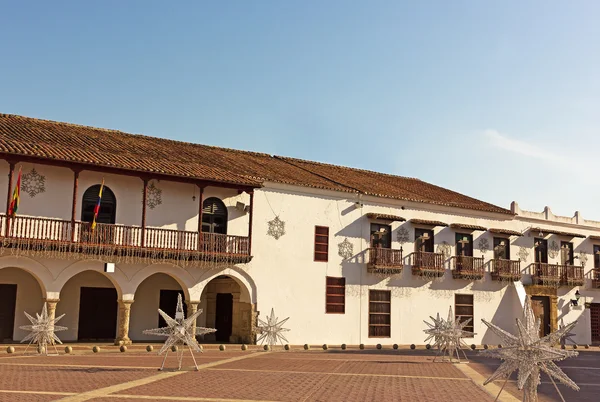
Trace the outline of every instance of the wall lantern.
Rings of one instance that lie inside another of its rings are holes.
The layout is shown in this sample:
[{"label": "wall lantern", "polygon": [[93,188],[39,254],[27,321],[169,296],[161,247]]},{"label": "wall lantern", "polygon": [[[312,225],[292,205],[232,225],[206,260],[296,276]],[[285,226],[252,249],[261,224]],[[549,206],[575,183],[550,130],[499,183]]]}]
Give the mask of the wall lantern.
[{"label": "wall lantern", "polygon": [[572,306],[578,306],[581,295],[578,289],[575,293],[574,297],[576,298],[572,299],[571,298],[571,302]]}]

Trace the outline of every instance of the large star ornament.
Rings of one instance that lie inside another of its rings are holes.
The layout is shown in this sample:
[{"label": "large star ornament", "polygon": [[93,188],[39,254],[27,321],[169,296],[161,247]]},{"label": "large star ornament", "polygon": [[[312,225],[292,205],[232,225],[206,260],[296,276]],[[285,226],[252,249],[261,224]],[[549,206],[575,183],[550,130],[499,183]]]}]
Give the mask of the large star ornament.
[{"label": "large star ornament", "polygon": [[452,308],[450,305],[447,321],[440,317],[439,312],[436,318],[430,317],[433,323],[423,322],[430,327],[424,331],[428,336],[425,342],[434,339],[434,346],[439,350],[434,360],[435,361],[441,353],[443,359],[448,358],[452,363],[455,355],[459,363],[461,350],[465,359],[468,360],[462,348],[467,346],[463,339],[465,337],[470,337],[475,334],[463,329],[471,322],[471,318],[464,321],[455,319]]},{"label": "large star ornament", "polygon": [[[545,372],[556,387],[555,379],[575,390],[580,389],[554,362],[579,355],[577,352],[552,348],[576,325],[576,321],[567,325],[556,331],[544,337],[539,336],[540,320],[535,318],[529,297],[527,297],[523,311],[523,319],[516,319],[517,335],[510,334],[492,323],[482,320],[502,341],[504,348],[482,351],[481,353],[486,356],[503,360],[502,365],[483,383],[485,385],[500,378],[505,378],[505,383],[513,372],[517,370],[517,388],[523,390],[523,401],[533,402],[537,400],[537,388],[540,383],[540,372]],[[561,393],[556,386],[557,392]]]},{"label": "large star ornament", "polygon": [[257,343],[260,342],[263,344],[265,343],[271,347],[276,344],[279,343],[283,344],[283,341],[288,342],[288,341],[282,333],[290,330],[282,327],[289,318],[289,317],[281,321],[275,316],[274,309],[272,309],[270,316],[267,317],[267,321],[264,321],[258,318],[259,324],[256,329],[256,333],[260,335],[257,340]]},{"label": "large star ornament", "polygon": [[199,309],[185,320],[181,293],[179,295],[176,309],[175,318],[172,318],[159,308],[158,311],[168,325],[167,327],[152,329],[143,331],[144,334],[167,337],[167,339],[158,353],[159,355],[166,351],[161,367],[158,369],[162,371],[168,354],[168,350],[174,346],[181,346],[181,350],[177,350],[178,356],[178,370],[181,369],[184,351],[183,346],[187,345],[190,350],[196,371],[198,368],[193,352],[202,352],[202,348],[198,344],[195,337],[197,335],[203,335],[216,332],[216,329],[210,328],[197,327],[195,333],[191,330],[198,316],[203,312]]},{"label": "large star ornament", "polygon": [[36,313],[36,317],[34,318],[26,312],[24,313],[31,323],[31,325],[19,326],[23,330],[30,331],[32,332],[22,339],[21,343],[28,341],[30,341],[25,351],[26,352],[28,347],[32,344],[37,344],[38,353],[43,353],[48,355],[47,349],[48,345],[54,346],[57,354],[58,354],[54,343],[62,344],[61,340],[56,336],[55,332],[63,331],[69,329],[66,327],[54,325],[66,315],[64,314],[55,318],[49,317],[47,311],[47,304],[44,303],[41,314]]}]

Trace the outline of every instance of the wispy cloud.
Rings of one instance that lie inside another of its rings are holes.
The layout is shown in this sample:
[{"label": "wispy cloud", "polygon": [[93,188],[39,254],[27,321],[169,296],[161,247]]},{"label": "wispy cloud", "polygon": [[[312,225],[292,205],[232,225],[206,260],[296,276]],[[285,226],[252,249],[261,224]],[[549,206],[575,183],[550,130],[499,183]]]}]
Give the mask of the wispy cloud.
[{"label": "wispy cloud", "polygon": [[514,153],[534,158],[548,160],[554,162],[569,162],[568,158],[564,155],[561,155],[551,151],[541,146],[517,139],[512,138],[497,131],[498,130],[489,129],[484,130],[484,134],[488,139],[491,145],[497,148],[505,150]]}]

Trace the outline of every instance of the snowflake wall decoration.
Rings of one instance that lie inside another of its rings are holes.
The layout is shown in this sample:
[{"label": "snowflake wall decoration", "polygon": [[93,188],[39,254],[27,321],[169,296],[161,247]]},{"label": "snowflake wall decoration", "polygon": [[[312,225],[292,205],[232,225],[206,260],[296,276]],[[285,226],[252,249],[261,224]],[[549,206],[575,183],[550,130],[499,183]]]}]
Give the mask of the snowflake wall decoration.
[{"label": "snowflake wall decoration", "polygon": [[25,351],[26,352],[28,347],[34,343],[38,345],[38,353],[43,353],[48,355],[47,349],[48,345],[54,346],[57,355],[58,353],[55,343],[63,344],[56,335],[55,332],[67,330],[67,327],[59,326],[55,325],[59,320],[63,318],[65,314],[55,318],[48,316],[46,303],[44,303],[41,314],[36,313],[36,317],[34,318],[25,311],[25,315],[31,323],[31,325],[20,326],[20,329],[32,332],[22,339],[21,343],[28,341],[30,341]]},{"label": "snowflake wall decoration", "polygon": [[339,248],[338,255],[341,257],[345,260],[349,259],[350,258],[354,255],[353,250],[353,243],[349,242],[348,238],[345,238],[342,242],[338,244],[338,250]]},{"label": "snowflake wall decoration", "polygon": [[526,262],[529,256],[529,250],[527,247],[521,246],[520,246],[518,254],[519,260],[522,262]]},{"label": "snowflake wall decoration", "polygon": [[22,180],[21,189],[31,197],[35,197],[37,194],[45,192],[45,176],[40,175],[34,167],[31,171],[22,175]]},{"label": "snowflake wall decoration", "polygon": [[409,233],[407,229],[403,227],[401,227],[397,232],[397,240],[400,244],[404,244],[408,242],[409,242]]},{"label": "snowflake wall decoration", "polygon": [[450,256],[450,245],[445,241],[443,241],[443,242],[437,245],[436,252],[439,253],[443,254],[443,258],[446,259]]},{"label": "snowflake wall decoration", "polygon": [[480,238],[478,244],[478,248],[481,253],[486,254],[490,249],[490,247],[489,242],[487,238]]},{"label": "snowflake wall decoration", "polygon": [[588,254],[583,251],[582,250],[579,254],[579,259],[581,262],[582,267],[585,267],[586,264],[588,259]]},{"label": "snowflake wall decoration", "polygon": [[258,318],[259,324],[256,329],[256,333],[260,335],[257,340],[257,342],[265,343],[271,347],[279,342],[283,344],[283,341],[288,342],[288,341],[282,333],[290,330],[282,327],[288,319],[289,321],[289,317],[281,321],[278,320],[274,313],[274,309],[272,308],[270,316],[267,317],[267,321],[264,321]]},{"label": "snowflake wall decoration", "polygon": [[[162,190],[157,187],[153,181],[147,186],[147,193],[146,204],[150,209],[154,209],[157,206],[162,204]],[[142,192],[143,195],[143,189]]]},{"label": "snowflake wall decoration", "polygon": [[548,252],[548,256],[553,259],[556,258],[560,250],[560,249],[556,241],[552,241],[551,245],[549,247]]},{"label": "snowflake wall decoration", "polygon": [[280,220],[278,216],[277,215],[274,219],[268,222],[268,228],[267,235],[274,237],[277,240],[285,234],[285,222],[281,220]]}]

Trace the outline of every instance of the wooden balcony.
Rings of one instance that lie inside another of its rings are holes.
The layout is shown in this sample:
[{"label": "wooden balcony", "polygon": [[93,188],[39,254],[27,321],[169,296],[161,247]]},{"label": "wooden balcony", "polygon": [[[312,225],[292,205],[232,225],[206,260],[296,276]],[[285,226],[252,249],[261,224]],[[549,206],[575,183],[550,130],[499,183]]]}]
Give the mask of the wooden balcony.
[{"label": "wooden balcony", "polygon": [[76,253],[84,255],[101,256],[109,258],[114,257],[133,262],[138,258],[149,260],[175,260],[191,262],[212,261],[235,263],[242,263],[250,261],[248,237],[188,231],[182,231],[158,228],[107,224],[97,224],[93,231],[89,222],[72,221],[23,216],[12,217],[7,234],[7,216],[0,214],[1,240],[0,247],[33,252],[60,253]]},{"label": "wooden balcony", "polygon": [[418,275],[430,277],[441,277],[445,274],[444,257],[442,253],[424,252],[418,251],[420,252],[415,252],[410,255],[411,259],[412,271],[413,275]]},{"label": "wooden balcony", "polygon": [[368,272],[372,273],[395,274],[401,273],[403,266],[402,252],[403,251],[385,248],[369,248],[369,260],[367,267]]},{"label": "wooden balcony", "polygon": [[452,259],[452,272],[453,278],[457,279],[478,280],[483,279],[484,275],[484,257],[457,256],[453,256]]},{"label": "wooden balcony", "polygon": [[520,261],[518,260],[495,259],[491,261],[492,266],[492,270],[491,274],[493,280],[506,281],[510,281],[515,282],[520,280],[521,276]]},{"label": "wooden balcony", "polygon": [[594,269],[593,269],[589,272],[589,276],[592,281],[592,288],[596,289],[600,289],[600,269],[596,268]]},{"label": "wooden balcony", "polygon": [[552,287],[569,286],[583,286],[585,281],[584,274],[584,269],[581,267],[570,265],[565,265],[542,263],[534,263],[532,266],[532,275],[534,284],[539,285]]}]

